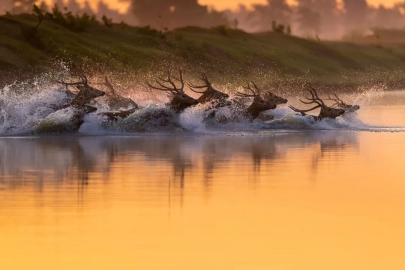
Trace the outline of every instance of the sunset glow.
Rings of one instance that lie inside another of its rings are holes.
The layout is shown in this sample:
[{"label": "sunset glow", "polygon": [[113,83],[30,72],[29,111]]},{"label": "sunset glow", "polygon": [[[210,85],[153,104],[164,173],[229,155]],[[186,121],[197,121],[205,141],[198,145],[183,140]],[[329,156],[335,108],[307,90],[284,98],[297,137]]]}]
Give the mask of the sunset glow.
[{"label": "sunset glow", "polygon": [[[212,0],[199,0],[199,3],[203,5],[211,6],[219,10],[230,9],[237,9],[240,4],[243,4],[249,6],[256,4],[264,4],[268,1],[264,0],[243,0],[239,1],[229,0],[216,1]],[[118,11],[124,13],[127,11],[130,4],[130,0],[103,0],[104,3],[110,8]],[[374,6],[383,5],[387,7],[391,7],[399,1],[395,0],[368,0],[369,4]],[[97,10],[97,7],[100,0],[76,0],[84,6],[84,3],[87,1],[94,10]],[[297,2],[294,0],[288,0],[289,4],[294,4]],[[44,1],[48,4],[51,4],[55,1],[51,0]],[[69,1],[65,0],[64,2],[66,3]]]}]

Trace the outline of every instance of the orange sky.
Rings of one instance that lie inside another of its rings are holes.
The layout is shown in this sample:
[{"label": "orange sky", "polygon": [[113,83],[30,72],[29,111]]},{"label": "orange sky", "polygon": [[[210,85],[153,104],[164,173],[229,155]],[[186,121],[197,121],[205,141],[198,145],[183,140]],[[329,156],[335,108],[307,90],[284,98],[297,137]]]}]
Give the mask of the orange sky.
[{"label": "orange sky", "polygon": [[[218,9],[237,8],[239,4],[251,5],[252,4],[261,4],[266,3],[266,0],[242,0],[238,1],[232,0],[219,0],[221,1],[213,0],[199,0],[200,4],[206,5],[213,6]],[[122,12],[125,12],[127,9],[129,0],[103,0],[110,8],[117,9]],[[386,6],[391,6],[395,3],[400,1],[398,0],[368,0],[369,4],[376,5],[382,4]],[[96,8],[97,4],[100,0],[76,0],[79,2],[83,2],[88,1],[93,8]],[[295,0],[286,0],[294,5]],[[49,3],[54,2],[51,0],[45,0]]]}]

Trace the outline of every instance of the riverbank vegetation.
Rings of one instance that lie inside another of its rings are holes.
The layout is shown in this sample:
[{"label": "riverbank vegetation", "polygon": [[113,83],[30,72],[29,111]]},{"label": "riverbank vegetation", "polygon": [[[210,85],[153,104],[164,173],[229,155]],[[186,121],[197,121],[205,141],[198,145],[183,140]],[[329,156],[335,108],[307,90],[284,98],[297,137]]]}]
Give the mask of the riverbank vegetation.
[{"label": "riverbank vegetation", "polygon": [[244,83],[248,80],[254,80],[267,85],[299,85],[306,81],[327,86],[356,87],[360,85],[389,84],[393,87],[401,87],[405,76],[402,72],[405,68],[405,44],[357,44],[345,42],[326,42],[318,40],[306,39],[276,32],[249,33],[222,25],[210,28],[186,27],[168,31],[160,31],[147,27],[133,27],[123,23],[113,23],[107,18],[101,21],[85,14],[75,15],[67,11],[53,8],[52,13],[34,9],[34,14],[10,15],[0,16],[0,76],[12,76],[12,74],[34,74],[56,68],[55,63],[66,63],[75,66],[85,67],[86,71],[95,73],[108,71],[126,77],[130,74],[143,74],[163,70],[168,67],[183,68],[187,74],[193,76],[203,71],[213,75],[215,79],[221,83]]}]

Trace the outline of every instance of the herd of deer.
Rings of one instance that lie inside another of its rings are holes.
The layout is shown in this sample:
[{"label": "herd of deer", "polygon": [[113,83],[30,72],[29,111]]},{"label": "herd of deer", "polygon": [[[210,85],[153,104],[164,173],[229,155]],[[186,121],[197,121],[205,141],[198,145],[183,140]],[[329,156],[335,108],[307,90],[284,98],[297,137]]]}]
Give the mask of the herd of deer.
[{"label": "herd of deer", "polygon": [[[271,120],[272,116],[261,114],[265,111],[275,109],[278,105],[287,103],[288,100],[275,95],[267,90],[264,94],[254,82],[249,83],[245,88],[248,93],[237,92],[235,98],[229,100],[229,95],[219,91],[214,88],[206,75],[202,74],[200,78],[202,85],[188,84],[190,90],[201,95],[197,100],[185,93],[184,89],[185,85],[181,69],[177,77],[168,72],[167,77],[158,77],[153,84],[146,82],[147,86],[153,89],[166,92],[171,100],[168,105],[175,113],[179,113],[187,108],[200,104],[209,104],[208,108],[209,114],[206,116],[211,118],[215,117],[215,109],[236,104],[238,109],[237,114],[253,119]],[[96,111],[97,108],[90,105],[92,101],[98,97],[105,96],[111,112],[105,112],[98,114],[113,122],[125,118],[141,108],[131,99],[122,97],[115,92],[114,88],[107,78],[105,84],[110,90],[110,94],[90,86],[85,75],[79,75],[80,81],[74,82],[56,81],[65,86],[75,86],[79,92],[77,94],[67,91],[70,100],[55,110],[70,108],[74,108],[75,113],[71,120],[75,125],[75,129],[79,129],[83,121],[85,115]],[[309,92],[310,96],[300,101],[304,104],[316,106],[306,110],[302,110],[289,106],[294,111],[304,116],[309,112],[320,108],[320,112],[318,116],[308,115],[318,121],[328,117],[333,119],[346,113],[353,112],[361,108],[357,105],[349,105],[344,102],[336,95],[333,97],[329,96],[326,100],[334,102],[330,107],[320,98],[315,90],[311,89]],[[244,105],[247,98],[253,98],[249,106]],[[124,110],[121,109],[130,107],[130,109]]]}]

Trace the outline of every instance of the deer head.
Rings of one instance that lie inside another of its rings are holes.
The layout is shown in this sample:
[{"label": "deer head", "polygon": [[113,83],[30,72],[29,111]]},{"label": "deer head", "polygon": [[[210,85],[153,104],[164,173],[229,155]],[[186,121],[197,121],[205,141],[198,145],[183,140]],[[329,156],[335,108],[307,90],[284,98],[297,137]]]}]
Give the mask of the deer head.
[{"label": "deer head", "polygon": [[263,96],[264,96],[264,100],[265,100],[273,104],[279,105],[281,104],[285,104],[289,101],[286,99],[273,94],[272,92],[268,91],[266,91]]},{"label": "deer head", "polygon": [[316,104],[316,106],[310,109],[306,110],[300,110],[294,107],[290,106],[291,109],[297,112],[301,113],[301,115],[305,116],[307,112],[320,108],[320,112],[318,116],[316,118],[317,120],[321,120],[324,118],[330,118],[334,119],[344,114],[346,112],[342,109],[338,108],[334,108],[326,106],[322,99],[320,99],[315,89],[313,89],[309,91],[309,92],[311,96],[309,97],[305,97],[307,101],[299,100],[304,104]]},{"label": "deer head", "polygon": [[334,96],[336,98],[331,98],[331,97],[329,94],[327,100],[330,100],[335,102],[332,106],[332,107],[336,107],[345,110],[346,114],[348,112],[354,112],[360,109],[360,106],[358,105],[351,105],[347,104],[340,99],[335,93]]},{"label": "deer head", "polygon": [[67,83],[63,81],[57,81],[57,82],[62,84],[66,86],[66,87],[71,86],[75,86],[79,91],[79,92],[75,97],[71,103],[72,106],[80,106],[80,107],[84,106],[89,103],[94,99],[105,95],[105,92],[94,88],[88,85],[87,77],[84,75],[77,75],[77,77],[80,77],[81,81],[72,83]]},{"label": "deer head", "polygon": [[253,97],[253,101],[251,105],[247,108],[246,112],[252,116],[254,118],[259,117],[260,113],[267,110],[274,109],[276,108],[276,105],[262,99],[261,96],[260,90],[254,82],[248,83],[248,87],[244,87],[245,89],[250,91],[253,94],[248,94],[239,92],[238,91],[236,95],[239,97],[247,98],[248,97]]},{"label": "deer head", "polygon": [[[189,107],[193,105],[197,105],[198,101],[184,93],[184,82],[182,72],[183,71],[179,70],[179,77],[172,76],[169,70],[166,78],[158,77],[155,81],[158,86],[154,86],[146,82],[149,87],[156,90],[168,92],[168,95],[170,99],[170,105],[175,112],[180,112]],[[174,81],[181,83],[179,88]]]},{"label": "deer head", "polygon": [[[198,97],[198,102],[202,104],[216,100],[222,101],[230,97],[228,95],[217,90],[213,88],[206,74],[202,73],[200,79],[205,84],[201,85],[188,84],[191,90],[196,93],[202,94],[202,95],[199,99]],[[198,91],[195,89],[203,89],[206,88],[206,90],[204,91]]]}]

